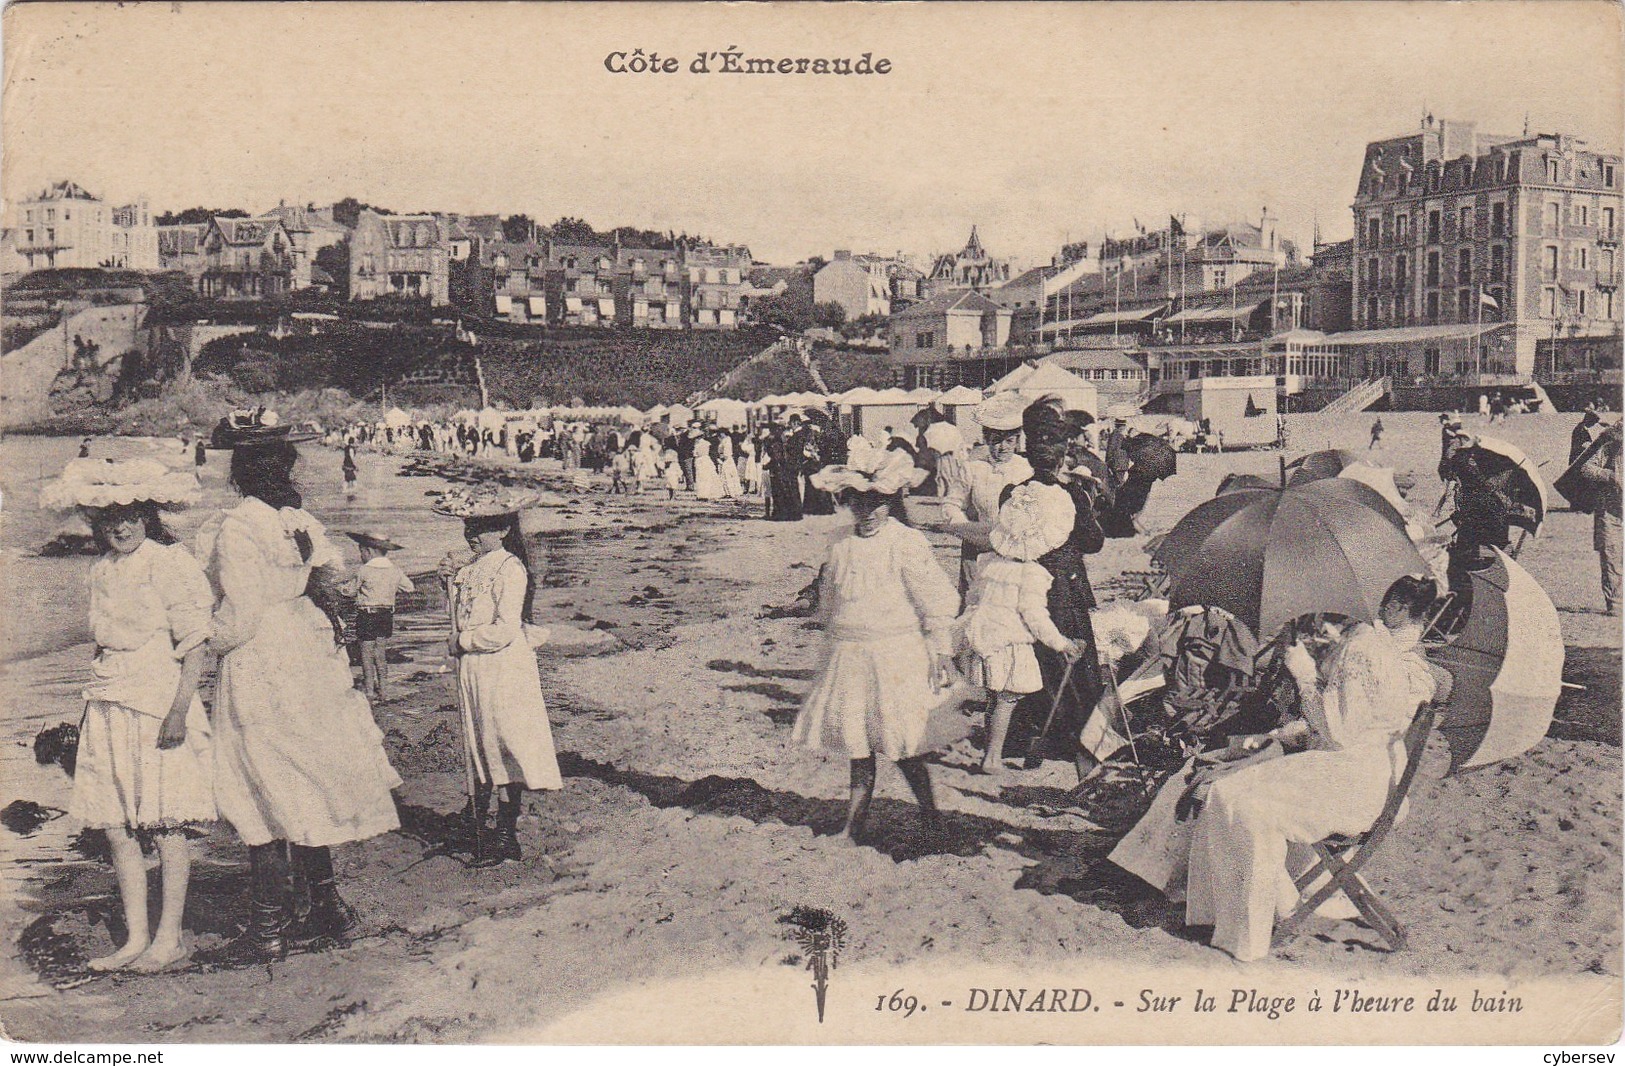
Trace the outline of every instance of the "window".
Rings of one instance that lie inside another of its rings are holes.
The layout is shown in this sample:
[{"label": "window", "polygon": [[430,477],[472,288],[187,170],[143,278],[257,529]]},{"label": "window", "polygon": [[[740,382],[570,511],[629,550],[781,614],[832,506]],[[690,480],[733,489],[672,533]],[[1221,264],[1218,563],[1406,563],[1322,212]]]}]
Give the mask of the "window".
[{"label": "window", "polygon": [[1409,218],[1407,214],[1401,214],[1397,216],[1396,223],[1397,236],[1400,241],[1405,241],[1408,237],[1408,226]]},{"label": "window", "polygon": [[45,213],[45,220],[49,222],[55,221],[56,213],[55,209],[47,209]]},{"label": "window", "polygon": [[45,232],[46,234],[46,242],[49,244],[54,244],[56,239],[55,234],[55,228],[47,228]]},{"label": "window", "polygon": [[1472,249],[1465,248],[1458,250],[1457,279],[1459,284],[1469,284],[1472,280]]},{"label": "window", "polygon": [[1378,316],[1378,301],[1376,297],[1372,296],[1367,298],[1366,309],[1366,318],[1368,324],[1375,324]]},{"label": "window", "polygon": [[1376,246],[1379,242],[1380,230],[1380,217],[1373,216],[1368,219],[1367,240],[1368,245]]},{"label": "window", "polygon": [[1213,287],[1220,288],[1226,287],[1227,283],[1227,268],[1216,268],[1213,273]]},{"label": "window", "polygon": [[1559,180],[1559,160],[1552,158],[1546,159],[1547,180],[1551,183],[1557,183]]},{"label": "window", "polygon": [[1589,267],[1589,247],[1582,246],[1577,249],[1577,265],[1580,270],[1587,270]]},{"label": "window", "polygon": [[1440,211],[1429,211],[1427,239],[1430,243],[1436,243],[1441,240],[1442,218]]},{"label": "window", "polygon": [[1613,187],[1615,184],[1615,168],[1613,164],[1608,163],[1604,163],[1602,168],[1604,184],[1608,187]]},{"label": "window", "polygon": [[30,223],[34,221],[34,209],[30,209],[26,211],[26,221]]},{"label": "window", "polygon": [[1505,265],[1505,246],[1496,245],[1491,247],[1491,254],[1489,270],[1490,281],[1502,281]]},{"label": "window", "polygon": [[29,245],[32,245],[35,239],[35,232],[32,228],[26,231],[26,240]]},{"label": "window", "polygon": [[1579,315],[1583,317],[1587,315],[1588,305],[1588,290],[1582,289],[1577,292],[1577,310]]},{"label": "window", "polygon": [[1440,312],[1440,294],[1435,291],[1429,291],[1426,297],[1426,317],[1429,322],[1435,322],[1439,318]]},{"label": "window", "polygon": [[1439,348],[1426,348],[1424,354],[1424,373],[1429,376],[1438,376],[1441,372],[1441,361]]},{"label": "window", "polygon": [[1367,286],[1374,289],[1378,286],[1380,278],[1380,263],[1377,258],[1373,257],[1367,260],[1366,269],[1366,282]]},{"label": "window", "polygon": [[1426,284],[1432,286],[1440,284],[1441,257],[1439,252],[1431,250],[1428,254],[1426,273]]},{"label": "window", "polygon": [[1471,206],[1462,206],[1459,210],[1458,222],[1459,230],[1462,239],[1467,239],[1472,229],[1473,215],[1473,210]]},{"label": "window", "polygon": [[1557,318],[1557,290],[1552,287],[1548,287],[1543,290],[1543,312],[1545,318]]},{"label": "window", "polygon": [[1505,231],[1505,204],[1500,201],[1491,205],[1491,225],[1492,235],[1501,236]]},{"label": "window", "polygon": [[1404,255],[1400,255],[1396,258],[1395,269],[1395,277],[1396,287],[1403,289],[1408,285],[1409,279],[1408,258]]},{"label": "window", "polygon": [[1555,246],[1546,246],[1544,250],[1544,275],[1549,280],[1555,280],[1559,266],[1559,249]]},{"label": "window", "polygon": [[1561,206],[1557,203],[1553,202],[1546,205],[1545,225],[1548,232],[1555,233],[1559,230],[1561,215]]},{"label": "window", "polygon": [[1589,225],[1589,210],[1588,205],[1582,203],[1575,206],[1574,211],[1574,221],[1576,225],[1583,226]]},{"label": "window", "polygon": [[1615,294],[1613,290],[1608,290],[1601,293],[1601,299],[1602,305],[1600,317],[1609,320],[1614,320],[1616,315],[1615,306]]},{"label": "window", "polygon": [[1614,234],[1615,214],[1615,209],[1611,207],[1602,208],[1601,227],[1603,234],[1610,235]]},{"label": "window", "polygon": [[1611,284],[1615,271],[1615,252],[1611,249],[1602,249],[1599,255],[1599,271]]},{"label": "window", "polygon": [[63,220],[67,221],[71,220],[71,213],[70,209],[64,208],[63,216]]},{"label": "window", "polygon": [[915,347],[918,349],[927,349],[933,347],[935,339],[933,330],[916,333],[915,340]]}]

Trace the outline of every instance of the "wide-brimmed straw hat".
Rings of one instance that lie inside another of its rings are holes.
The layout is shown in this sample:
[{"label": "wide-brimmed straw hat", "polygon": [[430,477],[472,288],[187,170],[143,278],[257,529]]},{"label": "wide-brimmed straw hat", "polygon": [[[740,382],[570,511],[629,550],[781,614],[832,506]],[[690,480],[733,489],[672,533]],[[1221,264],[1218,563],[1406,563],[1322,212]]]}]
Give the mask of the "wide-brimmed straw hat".
[{"label": "wide-brimmed straw hat", "polygon": [[197,477],[189,472],[173,470],[161,462],[151,459],[114,460],[84,458],[70,461],[60,476],[44,487],[40,495],[40,507],[51,510],[69,510],[80,507],[95,508],[150,502],[166,510],[181,510],[201,499],[201,488]]},{"label": "wide-brimmed straw hat", "polygon": [[1076,517],[1075,504],[1066,490],[1058,485],[1027,482],[1016,487],[1000,509],[997,523],[989,535],[990,546],[1001,555],[1022,561],[1033,561],[1064,544],[1071,535]]},{"label": "wide-brimmed straw hat", "polygon": [[384,551],[397,551],[402,549],[401,545],[371,531],[345,531],[345,535],[355,541],[358,545]]},{"label": "wide-brimmed straw hat", "polygon": [[431,508],[435,513],[458,518],[488,518],[514,514],[533,507],[561,505],[562,501],[554,496],[535,491],[489,484],[475,486],[457,487],[441,493]]},{"label": "wide-brimmed straw hat", "polygon": [[827,492],[836,493],[848,489],[863,492],[875,492],[887,496],[919,486],[928,475],[927,471],[918,468],[907,453],[899,450],[869,449],[849,465],[828,465],[808,478],[814,487]]},{"label": "wide-brimmed straw hat", "polygon": [[978,423],[986,429],[1008,432],[1018,430],[1022,427],[1022,416],[1028,404],[1028,400],[1015,392],[1004,392],[996,394],[978,405],[973,412],[973,416]]}]

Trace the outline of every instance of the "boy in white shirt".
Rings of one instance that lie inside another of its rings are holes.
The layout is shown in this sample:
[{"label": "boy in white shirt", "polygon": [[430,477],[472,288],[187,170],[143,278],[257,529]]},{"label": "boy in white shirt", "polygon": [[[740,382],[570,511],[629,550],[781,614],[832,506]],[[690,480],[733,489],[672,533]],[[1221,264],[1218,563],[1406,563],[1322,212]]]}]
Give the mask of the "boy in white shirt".
[{"label": "boy in white shirt", "polygon": [[393,635],[393,617],[397,593],[414,591],[414,585],[401,569],[386,556],[389,551],[400,549],[400,545],[369,532],[346,532],[359,546],[363,562],[356,575],[347,582],[345,591],[355,596],[357,608],[357,638],[362,663],[364,691],[377,703],[387,702],[384,687],[387,641]]}]

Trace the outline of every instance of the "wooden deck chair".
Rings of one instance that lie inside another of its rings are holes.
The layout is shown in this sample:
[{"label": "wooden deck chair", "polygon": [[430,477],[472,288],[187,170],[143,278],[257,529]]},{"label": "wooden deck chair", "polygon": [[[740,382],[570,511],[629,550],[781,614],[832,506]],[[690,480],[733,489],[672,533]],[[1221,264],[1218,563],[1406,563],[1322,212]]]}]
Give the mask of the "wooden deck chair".
[{"label": "wooden deck chair", "polygon": [[1392,786],[1381,814],[1367,832],[1351,835],[1335,835],[1310,845],[1316,861],[1294,881],[1300,893],[1323,876],[1327,882],[1275,926],[1272,942],[1277,947],[1292,937],[1305,919],[1341,889],[1368,923],[1394,951],[1404,950],[1407,936],[1399,921],[1357,874],[1392,830],[1415,778],[1437,712],[1433,703],[1423,705],[1404,736],[1407,763],[1399,780]]}]

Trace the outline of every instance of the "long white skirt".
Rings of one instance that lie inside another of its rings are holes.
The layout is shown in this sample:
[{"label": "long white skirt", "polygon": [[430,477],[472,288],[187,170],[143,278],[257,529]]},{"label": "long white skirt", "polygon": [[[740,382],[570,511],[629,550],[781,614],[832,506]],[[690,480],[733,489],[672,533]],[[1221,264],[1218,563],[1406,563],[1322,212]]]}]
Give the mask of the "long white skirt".
[{"label": "long white skirt", "polygon": [[210,725],[201,703],[195,699],[187,717],[187,736],[179,747],[162,751],[157,745],[162,720],[116,703],[97,700],[88,701],[79,739],[73,789],[68,814],[88,828],[101,829],[120,827],[159,829],[215,821],[218,817],[213,795]]},{"label": "long white skirt", "polygon": [[283,840],[306,846],[324,846],[365,839],[399,827],[391,790],[401,782],[387,758],[366,698],[353,688],[353,677],[345,651],[334,644],[331,623],[306,597],[269,605],[254,638],[222,656],[215,714],[215,793],[220,812],[248,846]]},{"label": "long white skirt", "polygon": [[563,786],[544,700],[534,650],[522,640],[498,651],[487,653],[466,653],[459,658],[458,680],[465,735],[470,740],[464,754],[472,759],[476,779],[495,785],[517,783],[528,789],[559,789]]},{"label": "long white skirt", "polygon": [[743,495],[743,490],[737,464],[732,461],[723,461],[719,464],[723,495],[727,498],[734,499]]},{"label": "long white skirt", "polygon": [[1353,834],[1370,829],[1385,805],[1394,768],[1386,746],[1340,751],[1310,751],[1250,766],[1214,783],[1192,833],[1187,884],[1186,924],[1214,926],[1212,944],[1247,962],[1268,956],[1275,918],[1289,914],[1300,899],[1290,871],[1303,868],[1300,856],[1289,857],[1289,846],[1306,846],[1336,833]]},{"label": "long white skirt", "polygon": [[970,694],[960,686],[944,692],[931,684],[931,655],[922,634],[906,634],[877,640],[831,640],[828,661],[804,701],[793,728],[792,739],[796,744],[845,754],[855,760],[879,753],[893,760],[913,757],[945,746],[970,733],[969,721],[958,712],[959,703]]},{"label": "long white skirt", "polygon": [[715,463],[707,457],[696,456],[694,460],[695,470],[695,497],[703,500],[720,499],[724,492],[723,482],[718,475]]}]

